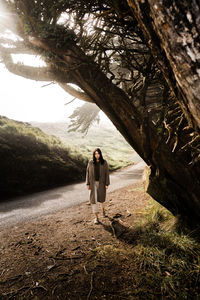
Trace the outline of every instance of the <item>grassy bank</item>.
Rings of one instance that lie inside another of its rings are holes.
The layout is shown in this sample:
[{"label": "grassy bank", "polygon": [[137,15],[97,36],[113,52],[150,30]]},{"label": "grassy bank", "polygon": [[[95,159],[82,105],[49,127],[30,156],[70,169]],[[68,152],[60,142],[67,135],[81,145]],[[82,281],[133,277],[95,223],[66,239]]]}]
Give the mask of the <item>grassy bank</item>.
[{"label": "grassy bank", "polygon": [[[97,268],[101,265],[108,270],[115,266],[114,279],[104,278],[103,274],[99,276],[98,281],[104,280],[105,285],[104,288],[108,291],[113,282],[118,293],[118,297],[115,289],[110,293],[111,299],[199,299],[200,295],[200,244],[196,239],[198,234],[194,232],[183,233],[177,220],[166,210],[151,200],[143,213],[143,219],[141,223],[127,232],[122,225],[118,223],[112,226],[120,229],[117,235],[118,239],[123,242],[120,246],[112,245],[105,245],[92,250],[96,258],[89,264],[92,270]],[[102,296],[100,293],[97,299]],[[112,294],[116,296],[112,298]]]},{"label": "grassy bank", "polygon": [[39,129],[32,127],[29,123],[18,122],[4,117],[0,117],[0,164],[1,168],[0,177],[0,200],[5,198],[55,186],[65,184],[84,179],[85,177],[85,169],[87,162],[87,158],[77,153],[73,152],[57,138],[46,134]]}]

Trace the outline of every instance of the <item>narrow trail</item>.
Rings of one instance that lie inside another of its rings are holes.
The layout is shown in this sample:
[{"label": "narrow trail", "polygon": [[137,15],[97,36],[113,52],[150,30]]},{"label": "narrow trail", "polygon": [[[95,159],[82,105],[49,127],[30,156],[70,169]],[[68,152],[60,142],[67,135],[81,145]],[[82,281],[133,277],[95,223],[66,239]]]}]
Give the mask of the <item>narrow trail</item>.
[{"label": "narrow trail", "polygon": [[[9,201],[0,203],[0,228],[7,226],[14,225],[20,222],[28,222],[40,217],[46,215],[50,214],[65,208],[69,208],[75,205],[88,201],[89,195],[84,182],[82,183],[67,185],[66,186],[44,191],[21,197],[18,197]],[[108,193],[112,192],[123,187],[133,184],[137,182],[141,179],[145,164],[142,160],[135,165],[130,166],[123,169],[115,172],[110,175],[111,184],[107,192]]]}]

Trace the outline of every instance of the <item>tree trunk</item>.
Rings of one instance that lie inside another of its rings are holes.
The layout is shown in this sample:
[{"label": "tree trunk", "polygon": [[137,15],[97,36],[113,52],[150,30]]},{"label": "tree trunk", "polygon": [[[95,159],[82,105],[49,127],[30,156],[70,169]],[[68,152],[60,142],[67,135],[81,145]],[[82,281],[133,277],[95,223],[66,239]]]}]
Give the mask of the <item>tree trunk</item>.
[{"label": "tree trunk", "polygon": [[192,127],[200,133],[200,69],[199,65],[200,57],[200,5],[198,1],[194,0],[179,1],[175,0],[167,1],[169,0],[127,0],[148,42],[149,46],[152,51],[153,55],[157,57],[158,62],[169,85],[180,103],[189,122]]}]

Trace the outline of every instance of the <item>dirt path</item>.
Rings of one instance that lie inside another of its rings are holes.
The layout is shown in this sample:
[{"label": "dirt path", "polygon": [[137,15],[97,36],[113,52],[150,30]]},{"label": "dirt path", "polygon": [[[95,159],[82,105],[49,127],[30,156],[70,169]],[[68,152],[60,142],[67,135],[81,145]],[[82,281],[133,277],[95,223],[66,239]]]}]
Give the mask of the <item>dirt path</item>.
[{"label": "dirt path", "polygon": [[[135,243],[136,237],[135,225],[140,221],[142,211],[146,205],[148,198],[143,189],[142,183],[139,182],[109,193],[106,200],[108,218],[104,218],[100,215],[101,224],[94,225],[90,206],[84,203],[67,208],[28,222],[23,222],[11,227],[1,228],[0,237],[0,299],[66,299],[88,299],[128,299],[127,288],[135,283],[130,280],[131,262],[129,252]],[[119,251],[123,247],[127,248],[125,254]],[[117,261],[112,261],[118,252]]]},{"label": "dirt path", "polygon": [[[0,228],[7,226],[14,225],[20,222],[29,221],[40,217],[57,211],[69,207],[88,201],[88,191],[86,188],[85,183],[80,183],[76,184],[73,184],[37,193],[22,197],[19,197],[8,202],[4,202],[0,203]],[[141,179],[142,174],[145,164],[141,161],[136,164],[119,171],[115,172],[111,175],[111,184],[109,188],[108,193],[112,192],[122,187],[127,186],[136,182]]]}]

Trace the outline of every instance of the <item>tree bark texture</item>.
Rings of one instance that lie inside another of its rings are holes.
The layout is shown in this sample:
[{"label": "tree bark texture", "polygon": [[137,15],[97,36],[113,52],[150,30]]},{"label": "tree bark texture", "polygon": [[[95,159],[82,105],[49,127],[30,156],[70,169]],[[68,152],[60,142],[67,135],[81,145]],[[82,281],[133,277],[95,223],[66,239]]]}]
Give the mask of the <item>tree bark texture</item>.
[{"label": "tree bark texture", "polygon": [[152,51],[153,55],[157,57],[159,64],[168,83],[180,103],[189,122],[192,127],[200,132],[200,5],[199,1],[193,0],[186,0],[182,1],[176,0],[127,0],[132,10],[135,17],[136,17]]}]

